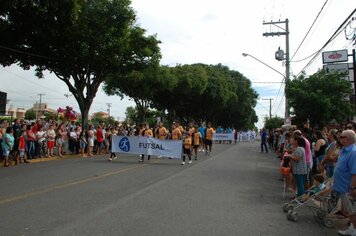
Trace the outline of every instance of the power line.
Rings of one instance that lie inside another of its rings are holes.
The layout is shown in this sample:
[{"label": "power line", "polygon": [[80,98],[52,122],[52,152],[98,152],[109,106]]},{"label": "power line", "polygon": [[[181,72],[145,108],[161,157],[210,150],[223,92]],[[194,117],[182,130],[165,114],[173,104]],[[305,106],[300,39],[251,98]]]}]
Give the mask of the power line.
[{"label": "power line", "polygon": [[268,81],[251,81],[251,83],[255,83],[268,84],[279,84],[284,82],[282,81],[283,82],[272,81],[266,82]]},{"label": "power line", "polygon": [[264,108],[267,112],[268,111],[270,110],[267,108],[259,102],[257,100],[257,104]]},{"label": "power line", "polygon": [[14,75],[28,82],[29,83],[31,83],[37,86],[44,88],[48,90],[50,90],[57,93],[62,94],[57,90],[55,90],[51,88],[44,86],[41,84],[35,83],[30,80],[19,75],[15,73],[10,71],[3,68],[1,68],[2,70],[6,72]]},{"label": "power line", "polygon": [[277,114],[278,110],[279,110],[283,100],[283,96],[282,96],[279,104],[275,113],[275,116]]},{"label": "power line", "polygon": [[313,22],[306,34],[301,42],[293,55],[290,60],[292,60],[297,53],[304,42],[306,38],[310,32],[320,15],[328,1],[329,0],[326,0],[323,5]]},{"label": "power line", "polygon": [[36,57],[47,59],[49,59],[59,61],[64,61],[62,60],[50,57],[37,54],[27,52],[11,48],[5,46],[1,46],[0,44],[0,48],[4,49],[5,50],[12,51],[17,53],[31,56]]},{"label": "power line", "polygon": [[305,58],[298,60],[294,61],[290,61],[294,63],[295,63],[304,61],[312,57],[313,56],[315,56],[319,51],[319,50],[313,53],[309,56]]},{"label": "power line", "polygon": [[273,108],[277,100],[283,86],[284,78],[283,79],[281,83],[281,85],[276,96],[276,99],[274,99],[274,104],[273,102],[272,108]]},{"label": "power line", "polygon": [[326,42],[318,51],[314,57],[310,60],[298,74],[298,76],[304,71],[305,71],[306,68],[311,65],[311,64],[326,46],[331,42],[342,32],[343,28],[346,23],[353,15],[356,11],[356,7],[352,12],[344,21],[338,28],[334,33]]}]

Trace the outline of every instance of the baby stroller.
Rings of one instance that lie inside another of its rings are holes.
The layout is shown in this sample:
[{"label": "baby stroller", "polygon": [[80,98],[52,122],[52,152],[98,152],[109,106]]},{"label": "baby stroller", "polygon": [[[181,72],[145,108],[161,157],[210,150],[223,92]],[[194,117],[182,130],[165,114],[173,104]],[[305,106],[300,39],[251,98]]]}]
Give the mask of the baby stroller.
[{"label": "baby stroller", "polygon": [[333,221],[330,214],[336,206],[335,198],[331,196],[331,188],[333,180],[331,177],[323,182],[325,187],[316,193],[311,195],[305,200],[305,195],[300,196],[283,205],[283,210],[287,215],[287,219],[293,221],[298,221],[298,209],[302,207],[306,207],[313,212],[315,219],[320,223],[327,227],[333,227],[334,225]]}]

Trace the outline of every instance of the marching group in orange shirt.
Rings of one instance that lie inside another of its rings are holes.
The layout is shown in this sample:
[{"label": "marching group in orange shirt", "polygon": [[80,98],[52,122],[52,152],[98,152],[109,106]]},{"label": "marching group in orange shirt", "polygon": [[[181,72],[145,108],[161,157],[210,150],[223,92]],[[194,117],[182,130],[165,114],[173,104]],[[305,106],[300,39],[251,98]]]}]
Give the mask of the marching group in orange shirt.
[{"label": "marching group in orange shirt", "polygon": [[[174,122],[171,127],[171,131],[164,127],[163,123],[159,121],[157,128],[153,130],[149,127],[149,124],[145,123],[141,126],[137,134],[141,136],[153,137],[157,138],[161,140],[169,139],[174,140],[183,140],[183,146],[182,165],[185,165],[186,156],[189,160],[188,164],[192,164],[192,154],[194,154],[195,160],[198,160],[198,152],[200,147],[206,150],[205,155],[210,155],[212,148],[212,138],[215,131],[212,127],[211,122],[209,122],[206,128],[205,137],[198,131],[198,126],[194,125],[194,123],[189,123],[189,125],[185,130],[179,122]],[[144,156],[142,153],[140,156],[140,162],[144,162]],[[148,160],[150,160],[150,156],[148,156]]]}]

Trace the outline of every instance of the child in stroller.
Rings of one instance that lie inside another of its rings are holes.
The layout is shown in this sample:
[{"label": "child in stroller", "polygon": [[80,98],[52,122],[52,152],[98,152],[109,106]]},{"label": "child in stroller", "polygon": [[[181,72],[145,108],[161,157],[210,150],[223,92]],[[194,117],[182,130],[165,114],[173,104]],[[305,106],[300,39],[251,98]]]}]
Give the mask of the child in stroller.
[{"label": "child in stroller", "polygon": [[333,198],[330,196],[333,179],[329,178],[324,181],[324,177],[321,175],[316,175],[313,177],[314,181],[314,185],[310,188],[302,195],[298,197],[283,205],[283,209],[287,214],[287,220],[298,221],[298,214],[297,209],[305,206],[306,207],[313,212],[315,217],[318,222],[322,222],[325,226],[329,227],[333,227],[333,222],[330,216],[331,211],[335,208],[336,204]]},{"label": "child in stroller", "polygon": [[301,202],[304,202],[308,200],[313,196],[319,192],[325,190],[326,188],[326,186],[324,182],[324,176],[320,174],[317,174],[313,176],[313,182],[314,184],[309,189],[305,191],[304,195],[302,195],[301,200]]}]

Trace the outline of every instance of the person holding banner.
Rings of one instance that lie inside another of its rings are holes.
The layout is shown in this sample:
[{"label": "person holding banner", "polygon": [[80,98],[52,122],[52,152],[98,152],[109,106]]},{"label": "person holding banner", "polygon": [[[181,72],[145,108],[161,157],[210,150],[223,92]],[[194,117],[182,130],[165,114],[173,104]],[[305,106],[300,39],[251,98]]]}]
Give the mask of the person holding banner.
[{"label": "person holding banner", "polygon": [[[142,136],[147,137],[153,137],[153,131],[149,128],[149,124],[147,123],[146,122],[143,126],[144,128],[141,133]],[[146,155],[142,154],[141,155],[141,160],[140,158],[139,162],[144,162],[144,156]],[[150,156],[149,154],[147,159],[148,161],[150,160]]]},{"label": "person holding banner", "polygon": [[205,148],[206,150],[205,155],[210,155],[212,148],[213,133],[216,131],[212,128],[212,123],[210,122],[208,122],[208,126],[206,130],[205,143],[206,147]]},{"label": "person holding banner", "polygon": [[189,133],[189,131],[188,129],[185,133],[185,135],[183,139],[183,160],[181,164],[181,165],[185,165],[185,157],[186,159],[185,155],[187,155],[189,159],[189,162],[187,163],[191,164],[192,163],[191,156],[191,151],[192,139]]},{"label": "person holding banner", "polygon": [[168,135],[167,129],[164,127],[162,122],[159,122],[158,127],[156,130],[157,138],[161,140],[165,140],[167,137],[167,133]]},{"label": "person holding banner", "polygon": [[115,128],[111,127],[108,133],[108,138],[107,136],[109,143],[110,156],[108,160],[111,161],[117,159],[116,153],[112,151],[112,144],[113,136],[117,135],[117,130],[116,132]]},{"label": "person holding banner", "polygon": [[176,123],[174,123],[172,124],[172,128],[171,139],[174,140],[180,140],[182,137],[182,132],[179,127]]},{"label": "person holding banner", "polygon": [[182,125],[181,126],[179,121],[176,121],[176,127],[178,128],[181,133],[182,136],[184,132],[184,129]]},{"label": "person holding banner", "polygon": [[[173,123],[171,128],[172,128],[170,139],[173,140],[181,140],[182,136],[184,132],[183,127],[178,124],[180,123],[175,123],[175,122]],[[172,157],[169,157],[169,159],[172,159]],[[183,131],[181,131],[182,129],[183,129]]]}]

